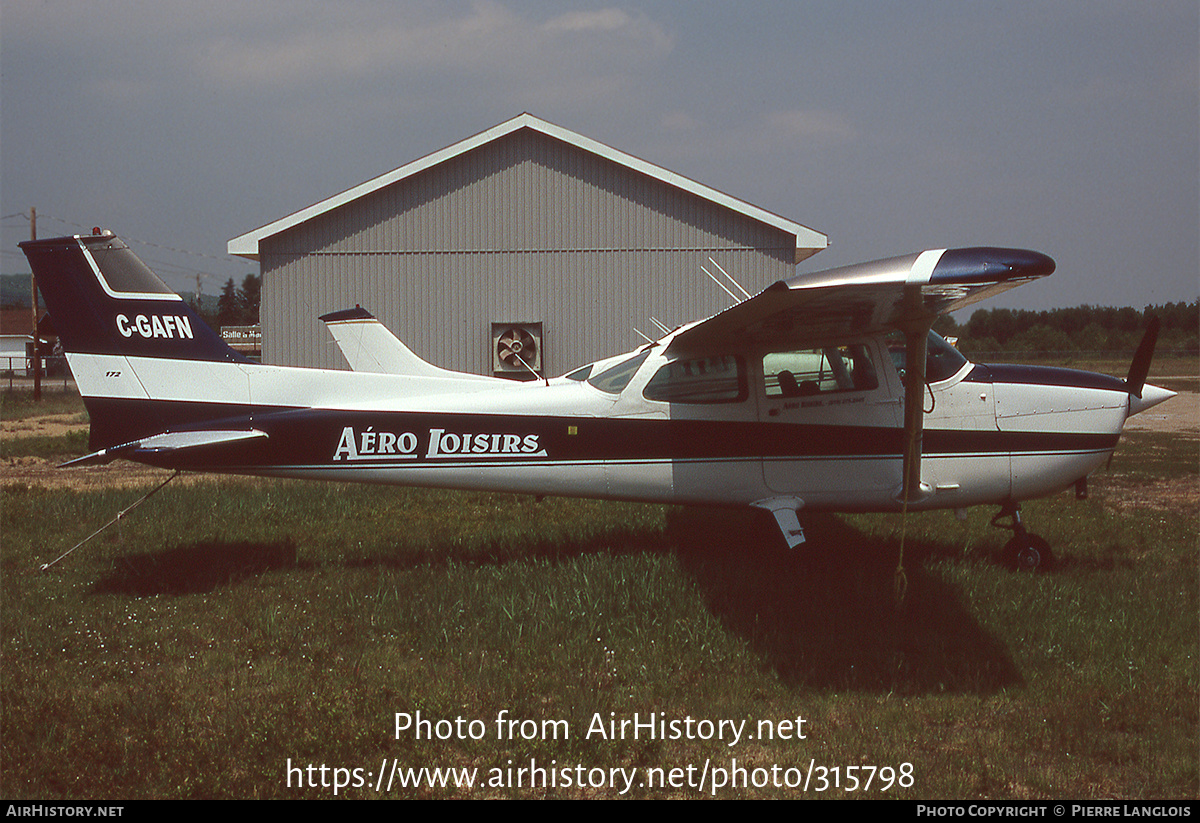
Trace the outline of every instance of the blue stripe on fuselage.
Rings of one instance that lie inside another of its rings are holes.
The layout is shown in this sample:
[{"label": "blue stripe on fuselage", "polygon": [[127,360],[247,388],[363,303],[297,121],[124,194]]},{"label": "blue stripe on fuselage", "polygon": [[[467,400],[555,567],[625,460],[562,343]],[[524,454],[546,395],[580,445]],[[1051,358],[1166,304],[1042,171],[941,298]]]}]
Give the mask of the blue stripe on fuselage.
[{"label": "blue stripe on fuselage", "polygon": [[[258,429],[267,433],[266,440],[144,458],[155,465],[202,470],[246,470],[248,466],[378,465],[398,462],[447,465],[493,459],[526,462],[587,462],[752,459],[856,459],[879,456],[900,458],[903,432],[897,427],[836,426],[756,422],[610,419],[423,412],[395,412],[281,408],[182,402],[91,398],[88,403],[109,420],[138,420],[137,429],[110,430],[92,445],[99,449],[166,431]],[[1115,448],[1117,434],[974,431],[927,429],[924,434],[925,456],[972,456],[1021,453],[1097,452]]]},{"label": "blue stripe on fuselage", "polygon": [[976,364],[964,379],[971,382],[1056,386],[1093,389],[1126,393],[1126,385],[1123,380],[1103,374],[1067,368],[1032,365],[1010,364]]}]

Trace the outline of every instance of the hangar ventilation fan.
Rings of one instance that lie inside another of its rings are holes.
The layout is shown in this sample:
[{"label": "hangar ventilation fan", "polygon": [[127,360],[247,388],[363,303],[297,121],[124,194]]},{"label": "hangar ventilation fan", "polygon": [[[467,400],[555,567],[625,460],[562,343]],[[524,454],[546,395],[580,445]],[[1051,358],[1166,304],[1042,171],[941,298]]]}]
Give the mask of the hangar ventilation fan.
[{"label": "hangar ventilation fan", "polygon": [[542,369],[542,327],[540,323],[493,323],[492,328],[493,350],[493,370],[498,375],[520,379],[540,376]]}]

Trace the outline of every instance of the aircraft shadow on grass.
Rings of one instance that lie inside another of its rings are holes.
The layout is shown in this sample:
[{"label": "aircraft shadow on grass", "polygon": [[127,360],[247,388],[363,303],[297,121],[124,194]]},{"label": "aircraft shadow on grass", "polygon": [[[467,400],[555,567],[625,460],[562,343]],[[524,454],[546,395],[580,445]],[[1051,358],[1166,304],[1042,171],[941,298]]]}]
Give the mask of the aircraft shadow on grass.
[{"label": "aircraft shadow on grass", "polygon": [[[316,564],[298,560],[295,542],[290,539],[272,542],[226,541],[216,540],[177,545],[155,552],[128,554],[116,558],[109,573],[92,587],[93,594],[113,594],[139,597],[163,594],[203,594],[268,572],[309,568]],[[387,568],[400,571],[449,565],[496,566],[512,562],[548,561],[559,562],[599,553],[614,556],[665,552],[661,530],[629,528],[602,531],[582,539],[543,538],[529,539],[518,537],[495,539],[480,546],[449,538],[433,541],[425,547],[399,546],[394,553],[348,558],[339,564],[346,568]]]},{"label": "aircraft shadow on grass", "polygon": [[166,594],[171,595],[204,594],[246,578],[257,576],[270,571],[297,568],[296,546],[291,540],[265,543],[225,541],[203,541],[169,548],[156,552],[125,555],[117,558],[107,576],[97,581],[92,590],[93,594],[113,594],[140,597]]},{"label": "aircraft shadow on grass", "polygon": [[[1005,646],[976,622],[954,589],[924,570],[924,559],[958,554],[956,546],[911,538],[905,546],[907,590],[903,607],[895,605],[895,575],[899,538],[867,534],[831,515],[809,515],[803,523],[810,540],[799,551],[782,549],[772,519],[762,513],[679,508],[669,511],[665,533],[652,527],[618,529],[579,539],[541,538],[524,543],[508,537],[472,548],[451,541],[393,555],[346,559],[344,567],[383,567],[401,570],[448,564],[491,566],[536,560],[563,562],[587,555],[673,554],[699,587],[711,612],[770,666],[785,685],[902,694],[949,692],[986,693],[1023,682]],[[302,568],[293,541],[266,543],[207,541],[173,547],[160,552],[118,557],[109,575],[97,583],[94,592],[138,596],[205,593],[266,572]]]},{"label": "aircraft shadow on grass", "polygon": [[668,521],[674,544],[691,548],[679,553],[680,561],[701,587],[712,612],[771,666],[784,683],[809,687],[907,694],[946,692],[988,693],[1023,681],[1005,646],[980,625],[962,603],[959,593],[924,569],[925,559],[958,555],[958,547],[909,537],[904,548],[906,589],[903,605],[896,606],[896,578],[899,538],[864,533],[833,515],[811,514],[803,521],[808,541],[801,550],[781,549],[770,520],[699,510],[678,510]]}]

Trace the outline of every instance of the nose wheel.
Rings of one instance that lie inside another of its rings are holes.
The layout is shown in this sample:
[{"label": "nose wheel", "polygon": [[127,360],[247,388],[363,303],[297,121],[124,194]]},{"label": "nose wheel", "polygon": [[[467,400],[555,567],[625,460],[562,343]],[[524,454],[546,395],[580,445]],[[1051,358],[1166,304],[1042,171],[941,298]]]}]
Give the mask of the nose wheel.
[{"label": "nose wheel", "polygon": [[[1001,557],[1005,565],[1015,570],[1032,572],[1049,569],[1053,562],[1053,555],[1049,545],[1042,537],[1028,533],[1022,522],[1019,505],[1014,502],[1009,502],[1002,505],[1001,511],[990,522],[994,527],[1011,529],[1015,535],[1004,547]],[[1010,522],[1003,522],[1004,518],[1011,518]]]}]

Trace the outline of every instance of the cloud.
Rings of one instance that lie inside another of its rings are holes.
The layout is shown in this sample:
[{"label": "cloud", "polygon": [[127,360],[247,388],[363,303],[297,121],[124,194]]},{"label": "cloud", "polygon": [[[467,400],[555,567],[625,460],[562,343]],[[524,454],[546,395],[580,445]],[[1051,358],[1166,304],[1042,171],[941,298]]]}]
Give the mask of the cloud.
[{"label": "cloud", "polygon": [[449,14],[440,6],[366,6],[349,19],[335,15],[319,22],[311,19],[212,38],[197,54],[198,70],[210,80],[230,89],[271,93],[298,91],[318,84],[324,88],[441,72],[483,83],[594,83],[605,88],[604,78],[626,73],[631,63],[642,64],[671,50],[671,36],[649,17],[612,8],[540,18],[532,14],[521,14],[494,0],[482,0],[465,7],[451,4]]},{"label": "cloud", "polygon": [[609,8],[595,11],[566,13],[542,24],[541,29],[546,32],[565,31],[577,32],[582,31],[591,31],[612,32],[629,27],[633,23],[633,19],[628,13],[619,9]]},{"label": "cloud", "polygon": [[857,138],[857,131],[843,114],[825,110],[806,109],[776,111],[768,112],[763,129],[764,142],[772,144],[788,144],[799,142],[809,146],[820,146],[844,143]]},{"label": "cloud", "polygon": [[571,12],[553,17],[536,27],[546,34],[564,33],[605,36],[612,35],[626,42],[635,43],[658,52],[668,51],[673,47],[674,38],[663,25],[642,11],[631,13],[615,8],[606,8],[585,12]]},{"label": "cloud", "polygon": [[692,115],[684,111],[673,110],[665,113],[660,117],[660,124],[664,132],[675,134],[690,134],[695,132],[701,127],[701,123]]},{"label": "cloud", "polygon": [[[682,110],[672,110],[659,117],[659,130],[675,148],[672,154],[695,157],[705,157],[715,163],[721,158],[739,157],[761,163],[767,158],[783,155],[793,158],[801,154],[808,156],[855,141],[859,138],[859,132],[848,118],[839,112],[822,109],[778,109],[764,112],[752,118],[725,122],[708,120]],[[680,144],[678,140],[686,140],[686,149]]]}]

